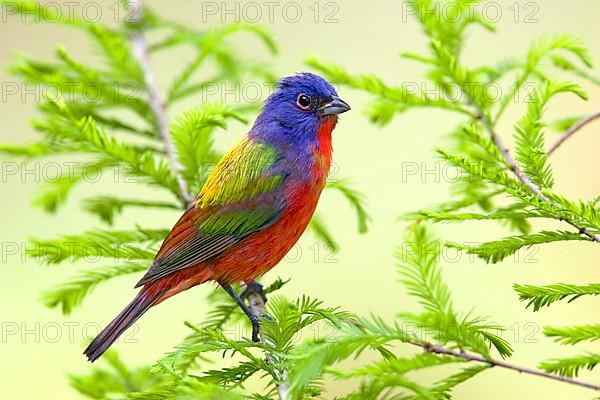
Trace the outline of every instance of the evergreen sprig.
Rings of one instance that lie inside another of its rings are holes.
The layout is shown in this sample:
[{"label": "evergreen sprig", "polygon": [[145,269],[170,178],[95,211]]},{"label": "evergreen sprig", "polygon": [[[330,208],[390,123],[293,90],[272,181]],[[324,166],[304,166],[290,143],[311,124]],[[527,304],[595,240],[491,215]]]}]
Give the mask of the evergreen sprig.
[{"label": "evergreen sprig", "polygon": [[600,284],[578,285],[560,283],[545,286],[523,285],[516,284],[512,287],[519,295],[519,300],[528,302],[526,307],[532,306],[535,312],[554,303],[563,300],[568,300],[569,303],[583,296],[587,296],[591,295],[595,296],[600,295]]},{"label": "evergreen sprig", "polygon": [[540,363],[539,368],[547,372],[556,374],[567,377],[577,377],[581,369],[593,370],[600,362],[600,354],[593,354],[588,354],[580,355],[567,358],[557,359],[553,359]]},{"label": "evergreen sprig", "polygon": [[544,327],[544,335],[548,337],[553,337],[555,341],[565,344],[572,345],[585,341],[594,341],[600,339],[600,324],[596,324],[592,325],[581,325],[569,327]]},{"label": "evergreen sprig", "polygon": [[69,315],[97,285],[120,276],[130,274],[141,272],[147,270],[147,265],[142,263],[130,263],[109,267],[104,267],[97,269],[82,271],[70,280],[63,283],[58,286],[43,293],[41,300],[44,305],[51,308],[60,307],[64,315]]}]

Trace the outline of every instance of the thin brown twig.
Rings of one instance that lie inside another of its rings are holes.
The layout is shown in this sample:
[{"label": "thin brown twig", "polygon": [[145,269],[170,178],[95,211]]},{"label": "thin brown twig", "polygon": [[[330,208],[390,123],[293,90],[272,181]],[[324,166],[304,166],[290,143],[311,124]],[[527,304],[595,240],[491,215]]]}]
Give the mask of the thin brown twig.
[{"label": "thin brown twig", "polygon": [[[160,96],[155,80],[153,71],[149,59],[147,46],[142,29],[135,29],[131,35],[131,40],[133,48],[133,53],[141,68],[143,73],[145,86],[148,94],[150,107],[153,113],[166,154],[172,170],[178,183],[184,207],[185,209],[193,199],[188,190],[187,185],[180,173],[181,167],[176,158],[170,136],[168,126],[168,119],[166,109],[163,101]],[[142,0],[128,0],[128,3],[132,9],[131,19],[134,23],[138,23],[142,20],[143,14]]]},{"label": "thin brown twig", "polygon": [[[554,204],[547,196],[543,194],[540,188],[530,180],[528,176],[521,171],[516,161],[512,156],[509,149],[504,144],[500,137],[493,128],[488,119],[479,107],[475,106],[477,108],[478,118],[482,123],[490,135],[493,142],[499,150],[510,169],[517,177],[520,182],[527,187],[537,196],[543,201],[548,204]],[[563,220],[578,230],[579,233],[588,237],[595,242],[600,242],[600,235],[592,233],[586,228],[564,217]]]},{"label": "thin brown twig", "polygon": [[469,353],[445,348],[441,346],[426,342],[410,342],[413,344],[423,348],[426,352],[451,356],[474,362],[484,363],[494,367],[499,367],[516,371],[522,373],[541,377],[591,389],[596,391],[600,391],[600,385],[590,383],[581,381],[571,378],[553,374],[538,370],[509,363],[504,361],[486,358],[478,354]]},{"label": "thin brown twig", "polygon": [[583,118],[577,122],[557,139],[555,143],[550,146],[547,152],[548,155],[550,155],[564,142],[568,139],[578,131],[588,124],[597,119],[600,118],[600,110],[588,116]]},{"label": "thin brown twig", "polygon": [[[527,374],[541,377],[591,389],[596,391],[600,391],[600,385],[581,381],[571,378],[553,374],[536,369],[522,366],[491,358],[487,358],[479,354],[456,350],[451,349],[425,341],[424,340],[401,340],[404,342],[421,348],[426,352],[435,354],[446,355],[462,359],[468,361],[483,363],[487,364],[493,367],[499,367]],[[357,327],[364,331],[364,326],[357,322],[351,322]]]}]

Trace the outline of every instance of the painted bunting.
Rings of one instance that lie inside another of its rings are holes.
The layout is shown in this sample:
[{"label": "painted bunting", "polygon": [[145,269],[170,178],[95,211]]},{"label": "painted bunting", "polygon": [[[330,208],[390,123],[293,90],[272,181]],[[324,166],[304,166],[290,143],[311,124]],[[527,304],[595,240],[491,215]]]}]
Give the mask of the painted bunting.
[{"label": "painted bunting", "polygon": [[350,110],[350,106],[339,98],[334,88],[325,79],[310,73],[301,73],[280,80],[274,93],[268,97],[261,112],[250,131],[222,158],[206,181],[197,197],[168,234],[149,269],[135,287],[143,287],[130,304],[93,340],[84,353],[91,362],[97,359],[116,341],[118,337],[151,307],[180,292],[208,281],[217,281],[242,309],[252,323],[254,341],[258,340],[259,318],[250,311],[242,299],[229,285],[236,282],[251,282],[275,266],[299,239],[309,223],[326,182],[332,159],[332,145],[331,134],[341,113]]}]

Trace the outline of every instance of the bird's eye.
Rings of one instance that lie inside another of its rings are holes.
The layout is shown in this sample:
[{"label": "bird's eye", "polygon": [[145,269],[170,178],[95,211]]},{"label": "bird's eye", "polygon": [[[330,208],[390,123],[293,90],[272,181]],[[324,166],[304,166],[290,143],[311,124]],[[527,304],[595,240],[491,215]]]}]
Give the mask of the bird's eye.
[{"label": "bird's eye", "polygon": [[298,107],[304,110],[305,110],[309,109],[311,104],[311,100],[309,96],[305,94],[299,94],[297,98],[296,103]]}]

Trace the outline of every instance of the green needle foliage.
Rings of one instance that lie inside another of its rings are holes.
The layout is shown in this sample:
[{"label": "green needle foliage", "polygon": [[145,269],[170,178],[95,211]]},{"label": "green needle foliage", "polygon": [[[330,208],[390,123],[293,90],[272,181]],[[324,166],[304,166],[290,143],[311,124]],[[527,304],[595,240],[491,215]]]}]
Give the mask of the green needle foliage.
[{"label": "green needle foliage", "polygon": [[[452,199],[440,205],[405,214],[411,222],[395,254],[400,287],[418,302],[414,311],[400,305],[394,318],[384,319],[377,315],[359,316],[305,296],[293,301],[274,294],[288,282],[278,278],[264,289],[270,297],[261,320],[262,338],[257,344],[249,340],[250,323],[222,289],[209,294],[210,309],[199,323],[185,322],[191,333],[153,366],[127,367],[113,350],[105,355],[96,368],[70,377],[72,388],[86,398],[177,399],[287,399],[332,398],[326,383],[333,379],[345,381],[347,389],[335,399],[451,399],[455,388],[495,365],[522,371],[506,361],[514,352],[502,335],[504,328],[474,310],[460,311],[453,300],[451,288],[443,279],[442,254],[446,247],[456,248],[495,264],[524,248],[568,241],[600,241],[600,217],[598,200],[570,200],[556,192],[546,141],[547,127],[564,131],[576,125],[578,117],[548,121],[546,108],[557,96],[567,94],[587,98],[581,85],[556,79],[558,73],[594,86],[600,83],[590,72],[591,59],[581,41],[563,33],[533,41],[527,54],[491,65],[465,65],[462,54],[467,31],[481,28],[493,34],[495,27],[471,9],[472,0],[452,1],[461,13],[454,19],[440,13],[446,0],[407,0],[416,11],[429,47],[426,54],[405,53],[402,58],[423,64],[426,83],[436,88],[439,96],[412,86],[387,84],[373,74],[357,75],[312,56],[307,63],[337,83],[369,93],[373,98],[366,115],[375,125],[384,126],[406,111],[425,107],[456,114],[462,122],[448,129],[451,147],[435,151],[441,160],[463,172],[451,189]],[[43,293],[41,302],[66,314],[74,312],[98,285],[146,270],[169,228],[121,228],[119,217],[131,209],[172,211],[174,221],[187,203],[186,191],[196,194],[221,154],[215,145],[219,131],[254,120],[256,104],[201,103],[173,118],[167,132],[161,135],[161,122],[152,103],[146,68],[133,53],[132,37],[152,32],[147,48],[154,62],[168,62],[161,51],[185,45],[193,53],[188,64],[164,88],[163,102],[167,110],[220,84],[245,82],[251,79],[274,82],[268,61],[241,59],[231,38],[239,33],[254,36],[273,55],[278,50],[272,35],[259,25],[238,23],[198,32],[144,8],[142,19],[110,26],[62,18],[31,3],[10,3],[25,15],[59,23],[87,35],[96,51],[96,62],[83,61],[63,47],[58,47],[52,62],[21,56],[11,70],[29,84],[51,84],[62,92],[74,93],[67,98],[49,95],[39,107],[40,116],[32,123],[40,138],[32,143],[0,145],[1,153],[29,161],[62,158],[76,162],[70,173],[42,185],[33,204],[53,214],[61,211],[79,188],[85,193],[89,172],[117,171],[121,178],[111,194],[88,194],[81,202],[83,210],[98,218],[104,226],[31,242],[29,253],[49,265],[97,261],[103,265],[76,271],[73,278]],[[469,247],[435,238],[428,223],[477,221],[499,221],[515,234]],[[560,301],[600,294],[599,284],[577,285],[560,283],[546,286],[514,285],[519,297],[536,311]],[[548,360],[538,365],[551,379],[556,374],[574,378],[582,368],[593,369],[600,360],[599,355],[588,353],[581,356]],[[568,346],[597,340],[600,334],[597,324],[570,327],[545,327],[546,336]],[[527,99],[527,108],[514,127],[515,150],[510,152],[503,146],[497,126],[508,106],[516,99]],[[344,180],[330,181],[326,187],[339,193],[356,213],[358,231],[366,232],[369,220],[363,196]],[[336,247],[333,235],[317,214],[310,224],[312,232],[330,247]],[[132,183],[151,192],[147,197],[117,196],[124,183]],[[534,218],[563,222],[563,229],[534,231]],[[494,100],[487,90],[500,85],[511,76],[516,82]],[[99,95],[92,104],[87,97],[85,85],[97,87]]]},{"label": "green needle foliage", "polygon": [[600,294],[600,284],[579,285],[563,284],[556,284],[545,286],[519,285],[515,283],[514,288],[519,295],[520,300],[528,302],[527,307],[533,306],[535,312],[543,307],[548,306],[558,301],[565,300],[571,302],[582,296],[593,295],[595,296]]},{"label": "green needle foliage", "polygon": [[544,334],[549,337],[554,337],[556,341],[565,344],[576,344],[583,341],[594,341],[600,338],[600,323],[595,325],[585,325],[570,327],[559,328],[557,327],[546,327],[544,330]]},{"label": "green needle foliage", "polygon": [[[443,282],[439,262],[441,243],[431,236],[424,224],[414,224],[409,229],[402,245],[396,255],[400,280],[409,294],[417,298],[422,307],[419,313],[401,313],[398,319],[389,323],[378,317],[363,318],[355,317],[343,322],[339,331],[334,337],[320,338],[302,345],[294,351],[292,358],[296,361],[290,370],[293,398],[302,398],[307,396],[306,388],[321,379],[324,373],[338,379],[361,378],[359,388],[346,394],[343,399],[378,398],[384,392],[405,392],[406,398],[447,398],[454,387],[488,367],[470,365],[456,375],[451,375],[429,387],[418,384],[406,374],[416,371],[451,363],[464,363],[463,359],[426,352],[407,358],[397,356],[395,350],[398,345],[412,346],[416,345],[427,349],[430,340],[448,348],[474,352],[486,358],[492,357],[491,349],[502,357],[508,357],[513,353],[510,345],[498,335],[503,328],[471,313],[459,314],[454,308],[448,286]],[[349,372],[340,370],[335,366],[345,360],[360,357],[364,352],[377,359]]]},{"label": "green needle foliage", "polygon": [[104,363],[109,368],[98,368],[88,375],[72,375],[69,377],[71,386],[86,398],[99,399],[113,398],[116,394],[124,394],[133,391],[140,391],[152,386],[161,382],[162,377],[151,373],[150,368],[146,367],[133,368],[129,368],[125,365],[116,352],[109,350],[104,357]]},{"label": "green needle foliage", "polygon": [[124,275],[145,271],[147,268],[147,263],[132,263],[121,265],[104,267],[97,269],[82,271],[77,275],[68,281],[42,294],[41,301],[48,307],[52,308],[60,306],[63,314],[68,315],[77,307],[78,307],[86,296],[98,285],[108,280]]},{"label": "green needle foliage", "polygon": [[591,370],[600,363],[600,354],[586,354],[567,358],[557,359],[553,359],[543,362],[539,366],[539,368],[545,371],[567,377],[576,377],[579,373],[581,369],[586,369]]}]

